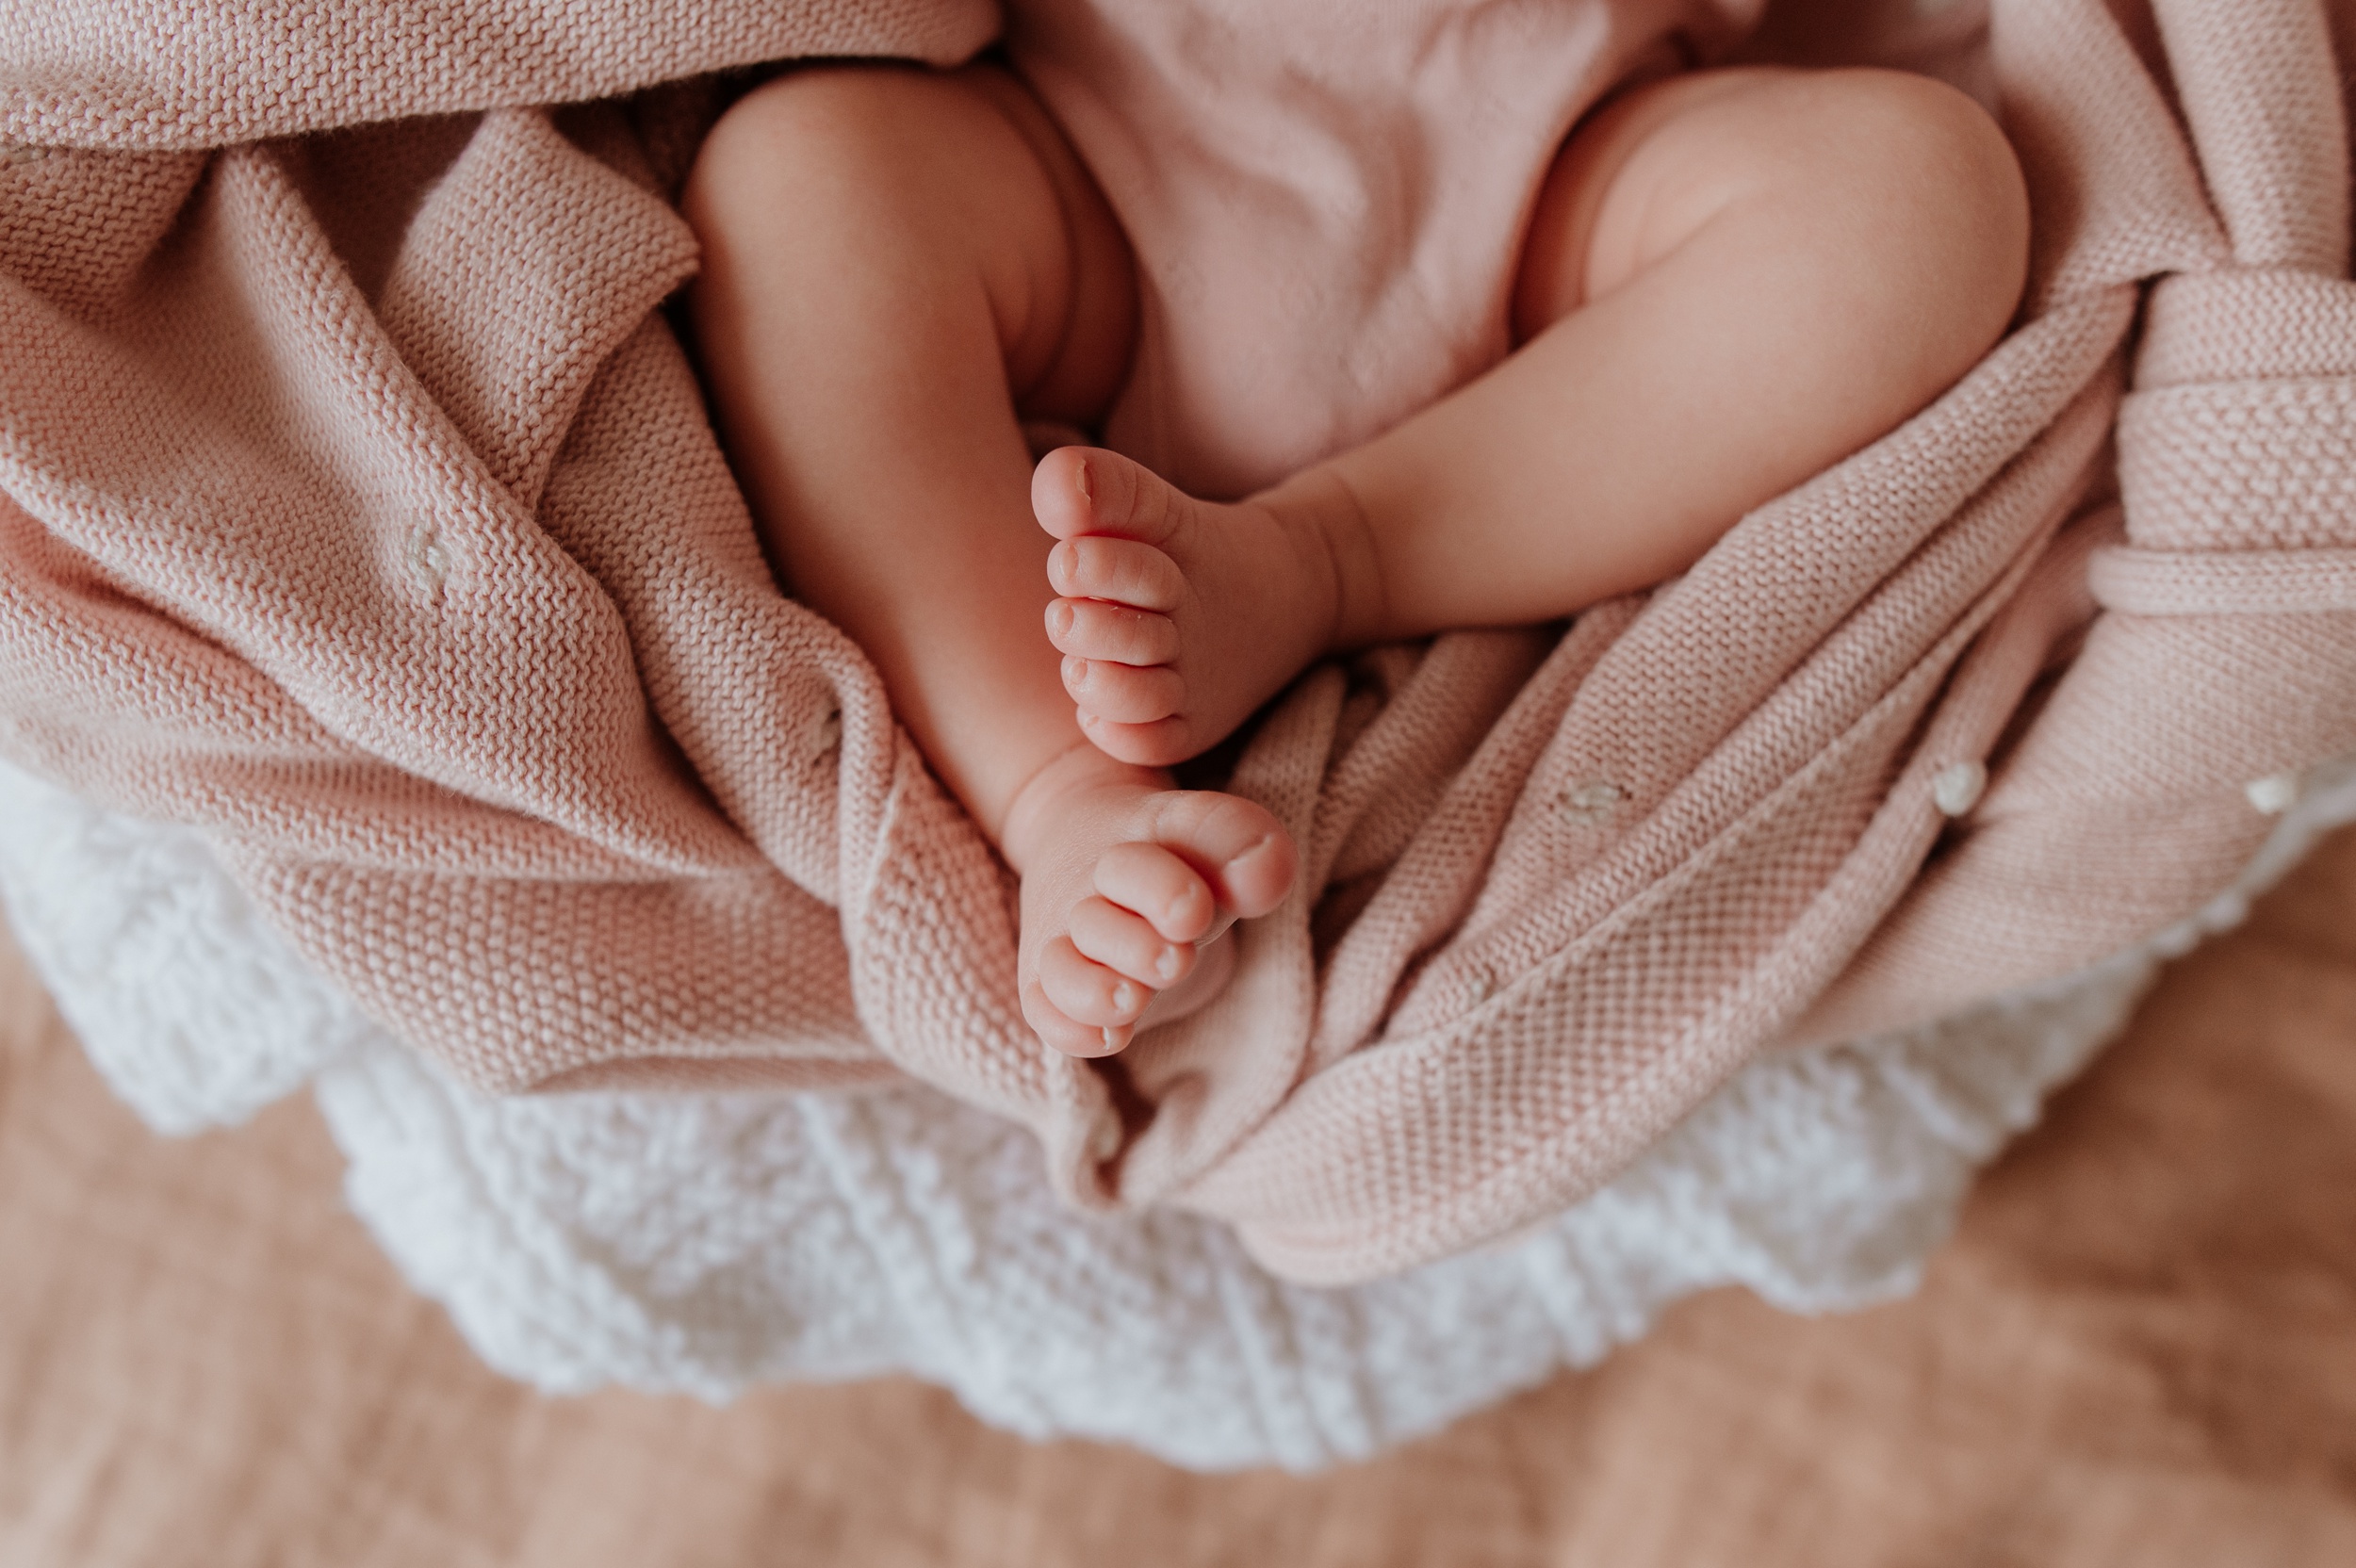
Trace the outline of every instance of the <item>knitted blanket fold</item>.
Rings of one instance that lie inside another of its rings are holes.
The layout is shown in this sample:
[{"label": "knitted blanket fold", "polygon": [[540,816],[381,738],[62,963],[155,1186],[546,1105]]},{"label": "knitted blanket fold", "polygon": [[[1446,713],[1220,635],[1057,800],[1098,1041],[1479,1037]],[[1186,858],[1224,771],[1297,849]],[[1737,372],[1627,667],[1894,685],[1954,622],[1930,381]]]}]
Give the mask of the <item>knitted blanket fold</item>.
[{"label": "knitted blanket fold", "polygon": [[707,4],[689,21],[598,0],[497,0],[453,15],[368,0],[263,7],[149,3],[0,10],[0,751],[109,808],[196,825],[296,948],[401,1036],[483,1087],[828,1086],[913,1076],[1032,1128],[1062,1189],[1086,1202],[1176,1203],[1226,1219],[1270,1268],[1312,1282],[1368,1279],[1511,1232],[1603,1183],[1762,1048],[1898,1026],[2105,956],[2171,923],[2233,879],[2309,764],[2356,748],[2356,293],[2348,277],[2347,3],[1995,0],[1991,34],[2004,118],[2029,172],[2039,248],[2021,327],[1950,394],[1883,441],[1744,519],[1684,579],[1547,632],[1459,634],[1311,671],[1251,735],[1230,783],[1287,821],[1306,861],[1294,901],[1239,931],[1227,991],[1124,1054],[1124,1118],[1099,1070],[1045,1052],[1020,1023],[1007,875],[897,727],[872,668],[841,633],[777,591],[661,304],[695,266],[693,239],[666,200],[718,98],[705,74],[817,52],[961,59],[995,24],[979,0]]}]

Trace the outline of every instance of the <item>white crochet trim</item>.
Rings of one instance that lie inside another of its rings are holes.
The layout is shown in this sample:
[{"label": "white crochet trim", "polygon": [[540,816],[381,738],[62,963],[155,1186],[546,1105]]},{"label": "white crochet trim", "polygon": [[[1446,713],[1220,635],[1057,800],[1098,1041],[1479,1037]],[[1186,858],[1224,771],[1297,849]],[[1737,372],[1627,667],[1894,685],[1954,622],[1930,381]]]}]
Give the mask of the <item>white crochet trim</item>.
[{"label": "white crochet trim", "polygon": [[254,1111],[300,1088],[328,1061],[352,1054],[383,1033],[287,948],[191,830],[109,813],[0,763],[0,890],[21,946],[113,1091],[156,1131],[181,1135],[242,1121]]},{"label": "white crochet trim", "polygon": [[1676,1298],[1731,1282],[1796,1312],[1857,1307],[1907,1291],[1952,1223],[1970,1177],[2121,1024],[2161,960],[2241,918],[2250,894],[2281,874],[2329,826],[2356,817],[2356,766],[2318,770],[2237,888],[2172,931],[2086,972],[1903,1035],[1759,1060],[1604,1191],[1511,1244],[1353,1290],[1305,1290],[1268,1277],[1219,1226],[1181,1215],[1080,1216],[1052,1198],[1025,1134],[915,1086],[838,1095],[586,1095],[492,1101],[462,1089],[366,1021],[261,924],[193,833],[117,817],[0,767],[0,889],[29,956],[115,1090],[162,1131],[234,1121],[308,1079],[350,1165],[349,1199],[412,1283],[441,1301],[491,1365],[552,1392],[617,1382],[725,1398],[759,1382],[910,1372],[950,1387],[982,1419],[1031,1436],[1078,1434],[1131,1443],[1188,1467],[1319,1466],[1415,1436],[1638,1336]]}]

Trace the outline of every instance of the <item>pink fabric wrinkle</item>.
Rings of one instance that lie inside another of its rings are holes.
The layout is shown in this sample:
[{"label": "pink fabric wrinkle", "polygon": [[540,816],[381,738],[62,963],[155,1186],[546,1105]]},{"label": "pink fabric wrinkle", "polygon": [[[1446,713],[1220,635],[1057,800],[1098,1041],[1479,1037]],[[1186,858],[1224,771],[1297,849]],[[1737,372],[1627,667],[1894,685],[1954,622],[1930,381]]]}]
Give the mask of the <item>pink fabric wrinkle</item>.
[{"label": "pink fabric wrinkle", "polygon": [[[1023,1125],[1075,1203],[1175,1205],[1222,1219],[1276,1273],[1315,1283],[1371,1279],[1506,1235],[1596,1188],[1762,1049],[1894,1028],[2089,964],[2183,918],[2234,877],[2271,826],[2250,790],[2356,749],[2356,285],[2349,282],[2344,0],[1996,0],[1951,28],[1853,40],[1978,79],[2023,157],[2036,220],[2035,276],[2016,331],[1961,383],[1897,432],[1752,514],[1684,578],[1542,630],[1458,633],[1308,672],[1239,747],[1229,786],[1274,810],[1303,846],[1305,877],[1284,908],[1237,931],[1227,991],[1131,1048],[1125,1113],[1100,1070],[1047,1053],[1021,1022],[1011,879],[895,723],[875,670],[839,630],[777,591],[663,305],[697,262],[669,197],[732,72],[808,54],[966,59],[1000,22],[980,0],[727,0],[694,8],[489,0],[466,13],[329,0],[302,8],[139,0],[10,9],[0,34],[0,753],[114,809],[195,826],[293,946],[404,1038],[483,1089],[822,1089],[913,1079]],[[1579,6],[1415,0],[1400,28],[1363,26],[1364,7],[1308,3],[1282,47],[1248,50],[1258,5],[1016,0],[1006,45],[1092,164],[1147,260],[1145,341],[1108,437],[1203,492],[1235,493],[1382,428],[1499,356],[1510,251],[1562,130],[1664,38],[1719,49],[1757,12],[1751,1],[1613,0],[1607,26]]]}]

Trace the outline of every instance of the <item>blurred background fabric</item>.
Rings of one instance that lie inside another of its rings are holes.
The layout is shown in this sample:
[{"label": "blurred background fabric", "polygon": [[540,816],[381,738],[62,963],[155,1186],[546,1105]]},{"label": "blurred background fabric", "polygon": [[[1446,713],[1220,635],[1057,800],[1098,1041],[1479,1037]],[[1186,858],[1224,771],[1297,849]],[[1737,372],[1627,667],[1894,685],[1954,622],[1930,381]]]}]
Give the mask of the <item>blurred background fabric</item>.
[{"label": "blurred background fabric", "polygon": [[12,948],[0,950],[0,1554],[8,1568],[278,1564],[372,1568],[696,1568],[725,1564],[1445,1564],[1798,1565],[2334,1564],[2356,1558],[2356,834],[2344,828],[2257,906],[2248,923],[2171,967],[2116,1044],[1985,1177],[1914,1298],[1857,1314],[1805,1320],[1725,1290],[1674,1307],[1642,1344],[1381,1459],[1318,1475],[1191,1476],[1129,1450],[1073,1442],[1035,1445],[982,1427],[944,1394],[907,1380],[762,1391],[725,1408],[620,1392],[550,1400],[504,1380],[474,1360],[437,1308],[407,1291],[341,1200],[341,1158],[307,1100],[284,1101],[237,1132],[159,1140],[109,1097]]}]

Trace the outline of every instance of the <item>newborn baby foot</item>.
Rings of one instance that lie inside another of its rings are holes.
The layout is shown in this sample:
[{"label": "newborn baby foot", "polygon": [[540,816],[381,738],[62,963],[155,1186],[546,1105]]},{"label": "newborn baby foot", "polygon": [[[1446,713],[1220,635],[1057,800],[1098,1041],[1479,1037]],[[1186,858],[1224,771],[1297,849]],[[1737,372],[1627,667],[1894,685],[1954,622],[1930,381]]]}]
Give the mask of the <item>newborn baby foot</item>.
[{"label": "newborn baby foot", "polygon": [[1183,980],[1196,964],[1198,947],[1234,920],[1266,914],[1283,901],[1293,882],[1298,856],[1289,835],[1267,809],[1235,795],[1169,789],[1166,775],[1116,762],[1087,746],[1076,746],[1041,771],[1018,797],[1006,821],[1002,846],[1021,875],[1020,993],[1025,1020],[1047,1044],[1073,1055],[1101,1056],[1123,1049],[1155,993]]},{"label": "newborn baby foot", "polygon": [[1317,523],[1256,503],[1222,504],[1192,498],[1129,459],[1098,449],[1064,448],[1046,455],[1035,469],[1031,499],[1040,526],[1060,541],[1049,553],[1049,580],[1057,596],[1046,612],[1048,638],[1062,654],[1064,686],[1076,704],[1083,730],[1107,756],[1157,768],[1186,760],[1214,746],[1332,644],[1340,605],[1340,579],[1333,547]]}]

